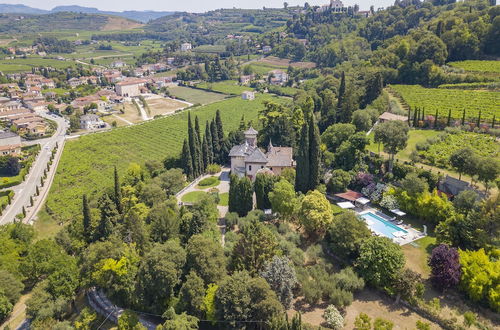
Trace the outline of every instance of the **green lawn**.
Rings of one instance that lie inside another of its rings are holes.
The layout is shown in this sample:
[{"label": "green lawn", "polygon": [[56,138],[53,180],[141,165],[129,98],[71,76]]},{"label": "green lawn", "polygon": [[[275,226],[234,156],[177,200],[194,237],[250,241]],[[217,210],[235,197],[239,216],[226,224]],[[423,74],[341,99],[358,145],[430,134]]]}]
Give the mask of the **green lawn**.
[{"label": "green lawn", "polygon": [[75,66],[75,62],[71,61],[64,61],[53,59],[46,59],[39,57],[29,57],[27,58],[18,58],[6,60],[0,60],[0,71],[7,73],[11,73],[29,71],[34,67],[52,67],[58,69],[63,69]]},{"label": "green lawn", "polygon": [[187,203],[195,203],[199,201],[202,198],[207,195],[207,193],[202,191],[194,191],[186,194],[181,198],[182,202]]},{"label": "green lawn", "polygon": [[221,193],[223,194],[219,194],[220,202],[219,200],[219,205],[222,206],[228,206],[229,194],[230,193]]},{"label": "green lawn", "polygon": [[211,83],[207,82],[200,83],[195,87],[206,89],[223,93],[231,95],[239,95],[245,91],[253,91],[253,88],[247,86],[243,86],[239,85],[237,81],[231,80],[223,81]]},{"label": "green lawn", "polygon": [[[181,150],[183,141],[187,136],[187,110],[179,114],[128,127],[117,128],[109,132],[86,135],[66,143],[46,204],[51,212],[53,218],[66,221],[80,215],[81,198],[84,193],[90,196],[91,205],[95,205],[97,199],[104,190],[112,186],[113,178],[113,167],[117,165],[120,175],[124,175],[125,170],[131,162],[142,164],[148,160],[157,160],[161,161],[168,157],[177,157]],[[248,102],[236,97],[189,110],[193,116],[198,116],[202,125],[215,116],[216,110],[220,110],[225,132],[238,128],[242,115],[247,120],[257,121],[258,112],[263,109],[263,100],[276,100],[280,102],[287,102],[287,100],[269,95],[259,95],[254,102]]]},{"label": "green lawn", "polygon": [[[431,130],[410,130],[408,143],[406,148],[398,153],[395,157],[405,160],[409,160],[410,153],[414,150],[417,143],[423,142],[429,138],[436,136],[442,132]],[[378,145],[373,141],[374,137],[373,131],[369,136],[370,144],[366,149],[375,153],[378,153]],[[381,145],[381,151],[383,151],[383,145]]]},{"label": "green lawn", "polygon": [[465,60],[467,61],[452,62],[448,63],[448,65],[459,68],[461,68],[467,71],[478,72],[485,72],[500,73],[500,61],[472,60]]},{"label": "green lawn", "polygon": [[198,189],[205,189],[218,186],[220,184],[220,180],[216,177],[214,176],[203,179],[199,182],[197,186]]},{"label": "green lawn", "polygon": [[168,89],[172,95],[176,97],[191,103],[194,104],[202,104],[204,105],[223,100],[226,96],[218,93],[214,93],[205,91],[198,89],[188,87],[178,86],[173,87],[169,87]]},{"label": "green lawn", "polygon": [[286,71],[288,67],[284,66],[274,65],[262,62],[253,62],[249,64],[255,73],[263,75],[265,75],[269,72],[278,69]]}]

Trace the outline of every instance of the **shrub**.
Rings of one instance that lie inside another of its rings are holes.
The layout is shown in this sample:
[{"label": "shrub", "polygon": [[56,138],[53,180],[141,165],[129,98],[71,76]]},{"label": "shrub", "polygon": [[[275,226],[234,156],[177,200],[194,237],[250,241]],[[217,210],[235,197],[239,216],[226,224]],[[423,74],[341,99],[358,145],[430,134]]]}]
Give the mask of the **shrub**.
[{"label": "shrub", "polygon": [[328,326],[333,329],[342,329],[344,324],[344,319],[342,315],[340,313],[335,306],[331,305],[329,305],[326,309],[323,316]]},{"label": "shrub", "polygon": [[377,318],[374,323],[374,330],[392,330],[394,325],[393,322],[379,318]]},{"label": "shrub", "polygon": [[207,173],[212,174],[212,175],[220,172],[221,170],[221,166],[217,164],[209,164],[207,167]]},{"label": "shrub", "polygon": [[211,177],[206,178],[202,180],[197,184],[201,187],[208,187],[213,186],[217,184],[219,180],[217,177],[211,176],[213,177]]}]

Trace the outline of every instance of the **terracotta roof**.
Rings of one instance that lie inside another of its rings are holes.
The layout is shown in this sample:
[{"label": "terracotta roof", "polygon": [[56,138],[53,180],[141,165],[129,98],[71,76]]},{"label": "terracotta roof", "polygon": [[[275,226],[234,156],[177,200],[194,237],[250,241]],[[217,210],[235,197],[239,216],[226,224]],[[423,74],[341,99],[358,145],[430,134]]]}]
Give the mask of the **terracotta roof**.
[{"label": "terracotta roof", "polygon": [[14,150],[22,147],[21,146],[20,144],[18,145],[12,145],[0,146],[0,151],[4,151],[9,150],[9,151]]},{"label": "terracotta roof", "polygon": [[358,192],[357,192],[350,190],[345,191],[347,192],[335,194],[335,196],[346,200],[354,202],[355,201],[359,198],[363,197],[364,195]]}]

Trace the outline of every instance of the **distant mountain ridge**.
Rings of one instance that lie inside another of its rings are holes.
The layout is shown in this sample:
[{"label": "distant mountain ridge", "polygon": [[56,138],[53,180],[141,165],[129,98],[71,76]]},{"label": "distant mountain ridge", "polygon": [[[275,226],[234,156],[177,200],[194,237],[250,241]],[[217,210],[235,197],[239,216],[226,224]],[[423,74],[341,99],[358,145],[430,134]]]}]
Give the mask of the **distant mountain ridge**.
[{"label": "distant mountain ridge", "polygon": [[45,10],[31,7],[21,4],[0,4],[0,14],[25,14],[30,15],[34,14],[36,15],[63,12],[68,12],[92,14],[112,15],[134,20],[144,23],[166,16],[174,14],[176,12],[160,11],[125,11],[121,12],[107,11],[102,11],[96,8],[73,5],[58,6],[49,11],[50,10]]}]

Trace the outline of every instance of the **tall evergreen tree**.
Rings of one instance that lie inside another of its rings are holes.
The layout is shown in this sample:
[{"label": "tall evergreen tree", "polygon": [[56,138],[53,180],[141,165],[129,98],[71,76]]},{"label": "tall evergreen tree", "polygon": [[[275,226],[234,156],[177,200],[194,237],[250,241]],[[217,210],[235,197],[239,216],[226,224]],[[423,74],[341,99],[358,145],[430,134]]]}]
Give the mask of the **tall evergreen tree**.
[{"label": "tall evergreen tree", "polygon": [[236,212],[240,216],[246,216],[253,208],[253,190],[252,183],[248,177],[240,178],[233,174],[230,179],[229,200],[229,212]]},{"label": "tall evergreen tree", "polygon": [[219,142],[222,146],[222,142],[224,139],[224,133],[222,121],[220,113],[220,110],[217,110],[215,119]]},{"label": "tall evergreen tree", "polygon": [[491,128],[495,128],[495,119],[496,119],[494,114],[493,116]]},{"label": "tall evergreen tree", "polygon": [[464,108],[463,111],[463,112],[461,124],[462,126],[465,125],[465,120],[466,112]]},{"label": "tall evergreen tree", "polygon": [[239,126],[238,130],[241,131],[245,131],[247,128],[247,126],[245,122],[245,118],[243,114],[242,117],[241,117]]},{"label": "tall evergreen tree", "polygon": [[314,190],[319,185],[320,177],[320,173],[319,173],[321,157],[320,144],[321,143],[319,129],[315,121],[314,116],[310,116],[309,123],[309,179],[308,181],[309,185],[308,190]]},{"label": "tall evergreen tree", "polygon": [[109,194],[105,194],[99,199],[98,204],[100,211],[101,216],[95,237],[94,236],[95,240],[103,240],[110,236],[112,232],[114,224],[115,224],[119,215],[118,210],[117,212],[116,207],[111,199],[108,195]]},{"label": "tall evergreen tree", "polygon": [[123,210],[122,211],[121,198],[122,200],[121,188],[119,180],[119,178],[116,166],[114,168],[114,200],[116,207],[117,211],[121,214]]},{"label": "tall evergreen tree", "polygon": [[199,156],[200,156],[199,151],[197,136],[197,134],[194,129],[192,123],[191,119],[191,115],[192,114],[188,113],[188,142],[191,155],[192,162],[193,174],[194,177],[198,177],[201,173],[200,163]]},{"label": "tall evergreen tree", "polygon": [[188,143],[188,142],[185,138],[183,145],[181,159],[181,165],[184,172],[188,178],[189,180],[194,179],[194,174],[192,158],[190,150]]},{"label": "tall evergreen tree", "polygon": [[88,197],[84,194],[82,198],[82,203],[83,223],[83,229],[84,233],[83,234],[87,241],[90,242],[92,234],[91,231],[92,221],[91,217],[91,213],[87,198]]},{"label": "tall evergreen tree", "polygon": [[414,111],[413,123],[413,127],[417,127],[418,125],[418,111],[420,111],[416,108]]},{"label": "tall evergreen tree", "polygon": [[202,137],[199,123],[199,119],[198,116],[195,116],[195,133],[196,131],[198,141],[202,141]]},{"label": "tall evergreen tree", "polygon": [[205,137],[207,142],[208,148],[208,156],[209,164],[215,163],[214,162],[214,160],[213,141],[210,128],[209,122],[207,120],[205,130]]},{"label": "tall evergreen tree", "polygon": [[308,192],[310,171],[309,167],[310,163],[309,158],[310,151],[309,150],[309,132],[308,125],[309,124],[305,123],[302,128],[301,133],[297,154],[296,175],[295,189],[304,193]]},{"label": "tall evergreen tree", "polygon": [[212,120],[210,126],[211,134],[212,138],[213,152],[214,163],[221,163],[220,159],[221,147],[221,142],[223,142],[219,139],[219,135],[217,131],[217,127],[215,121],[216,120]]},{"label": "tall evergreen tree", "polygon": [[274,184],[279,178],[279,176],[275,176],[271,174],[259,173],[256,177],[254,184],[254,189],[256,197],[256,207],[261,210],[270,209],[271,207],[271,203],[269,199],[269,194],[274,188]]},{"label": "tall evergreen tree", "polygon": [[341,76],[340,86],[339,87],[337,99],[337,114],[338,118],[337,122],[341,120],[342,116],[342,114],[345,98],[346,90],[345,73],[346,72],[342,71]]},{"label": "tall evergreen tree", "polygon": [[205,171],[207,167],[210,163],[210,152],[206,135],[203,136],[202,149],[203,167],[203,168]]},{"label": "tall evergreen tree", "polygon": [[481,121],[481,110],[479,110],[478,118],[477,121],[477,125],[476,125],[479,129]]},{"label": "tall evergreen tree", "polygon": [[434,128],[437,128],[438,120],[438,111],[436,108],[436,111],[434,119]]},{"label": "tall evergreen tree", "polygon": [[447,120],[447,126],[449,127],[451,124],[451,109],[449,109]]}]

